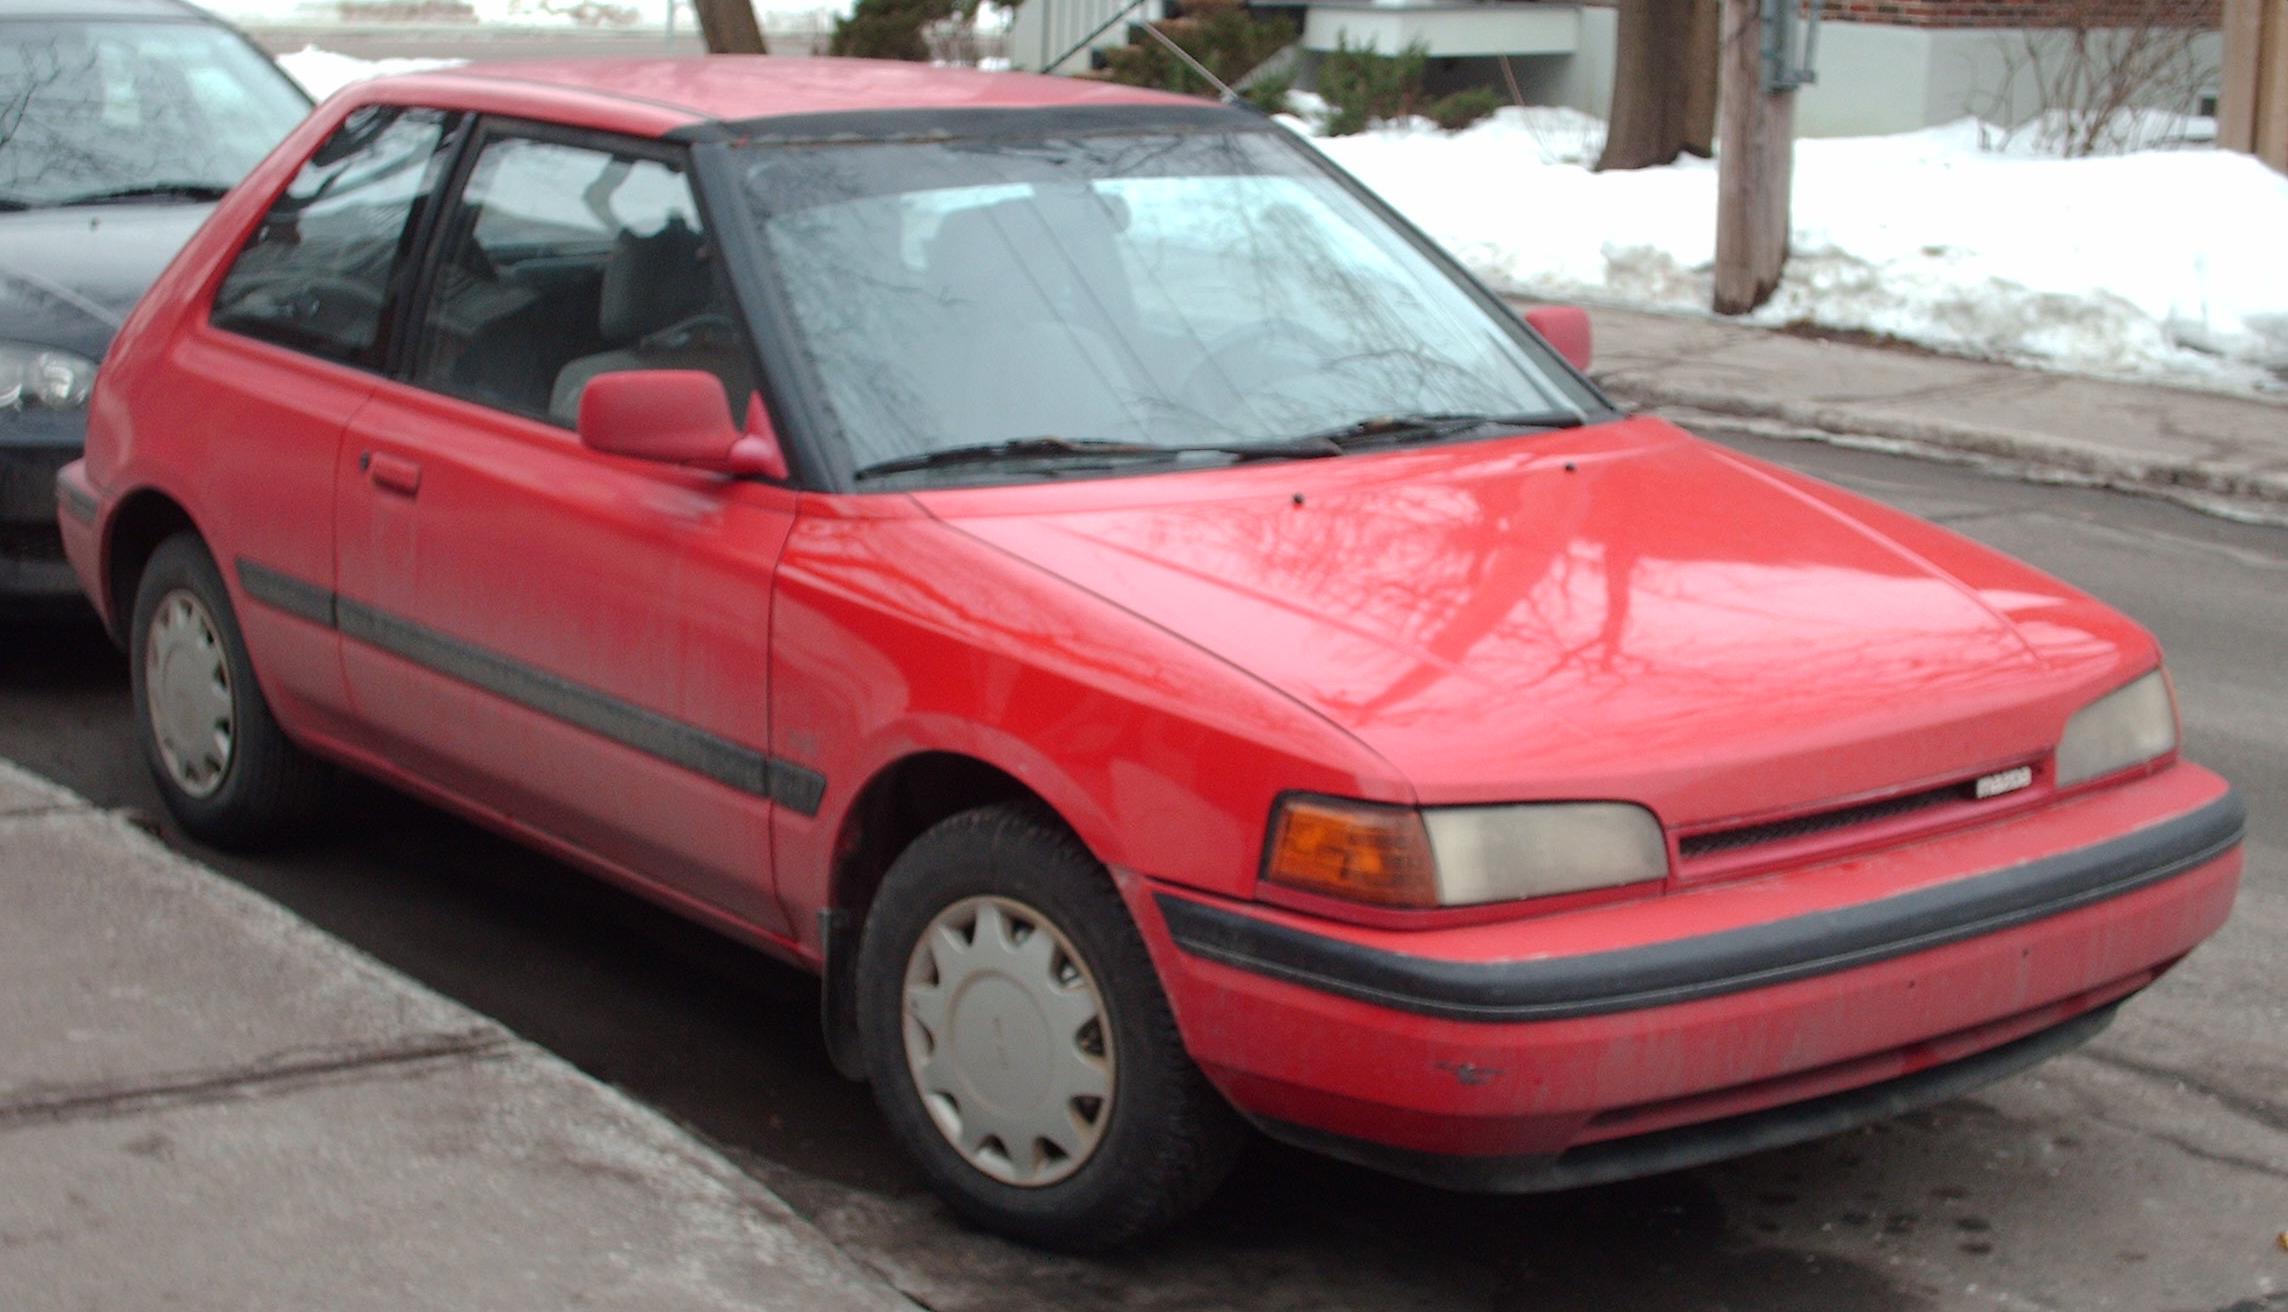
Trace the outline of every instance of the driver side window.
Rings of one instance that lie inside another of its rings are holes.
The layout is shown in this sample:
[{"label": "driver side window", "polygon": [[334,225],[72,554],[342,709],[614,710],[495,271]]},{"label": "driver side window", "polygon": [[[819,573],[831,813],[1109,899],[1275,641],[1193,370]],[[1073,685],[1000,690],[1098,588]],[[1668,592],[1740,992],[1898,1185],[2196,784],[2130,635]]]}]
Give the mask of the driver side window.
[{"label": "driver side window", "polygon": [[584,384],[601,373],[639,369],[695,369],[722,379],[730,414],[737,420],[754,385],[743,338],[681,158],[500,135],[484,143],[456,209],[448,216],[413,377],[422,386],[568,427],[575,426]]}]

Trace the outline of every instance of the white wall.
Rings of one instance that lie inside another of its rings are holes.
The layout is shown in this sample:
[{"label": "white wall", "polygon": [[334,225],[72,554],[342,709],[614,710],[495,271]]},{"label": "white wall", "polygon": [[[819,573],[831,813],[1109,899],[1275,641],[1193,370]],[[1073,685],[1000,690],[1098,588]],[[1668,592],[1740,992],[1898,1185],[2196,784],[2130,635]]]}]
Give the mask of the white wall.
[{"label": "white wall", "polygon": [[1546,103],[1569,106],[1602,118],[1610,114],[1617,45],[1618,10],[1612,8],[1583,7],[1576,53],[1569,59],[1548,61],[1561,66],[1552,80],[1552,91]]},{"label": "white wall", "polygon": [[1577,6],[1550,4],[1418,3],[1349,3],[1338,0],[1308,6],[1302,38],[1305,49],[1326,54],[1344,46],[1395,54],[1419,44],[1433,57],[1469,57],[1568,53],[1578,49],[1582,10]]},{"label": "white wall", "polygon": [[[1088,70],[1089,60],[1085,50],[1052,69],[1042,69],[1043,61],[1052,61],[1087,36],[1090,30],[1119,12],[1128,0],[1026,0],[1016,9],[1008,34],[1008,53],[1015,69],[1070,74]],[[1098,48],[1126,44],[1129,23],[1158,19],[1165,16],[1164,0],[1145,0],[1134,11],[1095,38],[1091,45]]]},{"label": "white wall", "polygon": [[[1929,29],[1828,21],[1821,26],[1817,56],[1819,82],[1800,92],[1797,109],[1798,135],[1816,137],[1863,135],[1908,131],[1973,115],[2019,123],[2039,109],[2038,96],[2024,78],[2005,96],[2009,56],[2030,38],[2025,29]],[[1513,60],[1523,93],[1530,102],[1568,106],[1601,116],[1610,113],[1618,19],[1613,9],[1583,8],[1578,49],[1573,56]],[[2196,58],[2215,68],[2221,56],[2221,37],[2208,32],[2196,43]],[[2055,47],[2065,41],[2062,33],[2038,32],[2031,39]]]},{"label": "white wall", "polygon": [[[2069,41],[2063,32],[2020,29],[1924,29],[1831,22],[1822,25],[1818,53],[1819,83],[1802,91],[1797,110],[1800,136],[1843,136],[1905,131],[1973,116],[2014,127],[2042,109],[2040,92],[2031,76],[2010,77],[2012,61],[2023,62],[2030,45],[2054,57]],[[2194,42],[2194,60],[2213,70],[2221,55],[2221,37],[2207,32]],[[2189,104],[2160,107],[2190,109]]]},{"label": "white wall", "polygon": [[[1946,31],[1934,33],[1930,50],[1928,106],[1934,122],[1951,120],[1968,113],[2012,127],[2043,109],[2037,83],[2023,68],[2015,79],[2011,75],[2011,63],[2025,64],[2030,45],[2054,61],[2067,44],[2066,33],[2014,30],[2005,32]],[[2216,90],[2216,72],[2221,64],[2222,38],[2218,32],[2200,34],[2193,43],[2191,59],[2207,90]],[[2176,103],[2151,107],[2191,111],[2192,104]],[[2105,38],[2099,33],[2100,49]]]}]

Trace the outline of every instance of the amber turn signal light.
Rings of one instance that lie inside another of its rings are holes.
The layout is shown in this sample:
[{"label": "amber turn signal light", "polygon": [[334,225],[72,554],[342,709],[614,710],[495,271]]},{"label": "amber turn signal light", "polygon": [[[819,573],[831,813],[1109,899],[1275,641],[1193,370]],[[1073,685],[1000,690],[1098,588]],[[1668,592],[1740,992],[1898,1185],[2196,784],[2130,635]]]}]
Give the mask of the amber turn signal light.
[{"label": "amber turn signal light", "polygon": [[1274,819],[1264,878],[1279,885],[1373,904],[1402,907],[1432,907],[1438,904],[1437,880],[1429,837],[1419,812],[1412,809],[1297,798],[1283,802]]}]

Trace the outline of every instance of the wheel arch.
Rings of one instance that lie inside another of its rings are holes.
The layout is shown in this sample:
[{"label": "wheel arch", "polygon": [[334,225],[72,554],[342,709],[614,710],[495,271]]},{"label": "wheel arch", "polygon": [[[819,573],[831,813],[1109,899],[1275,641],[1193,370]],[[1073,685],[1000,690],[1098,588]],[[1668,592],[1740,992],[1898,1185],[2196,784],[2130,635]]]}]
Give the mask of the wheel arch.
[{"label": "wheel arch", "polygon": [[982,806],[1013,803],[1029,805],[1079,838],[1079,829],[1047,797],[1011,772],[983,758],[958,751],[935,749],[914,752],[883,764],[859,790],[837,826],[827,899],[820,913],[824,961],[821,1001],[827,1048],[836,1068],[851,1079],[864,1078],[855,1013],[857,947],[875,894],[891,864],[922,834],[945,819]]},{"label": "wheel arch", "polygon": [[146,487],[126,495],[110,516],[100,557],[105,622],[115,642],[126,645],[135,593],[145,567],[160,544],[181,531],[204,537],[197,524],[181,503],[162,491]]}]

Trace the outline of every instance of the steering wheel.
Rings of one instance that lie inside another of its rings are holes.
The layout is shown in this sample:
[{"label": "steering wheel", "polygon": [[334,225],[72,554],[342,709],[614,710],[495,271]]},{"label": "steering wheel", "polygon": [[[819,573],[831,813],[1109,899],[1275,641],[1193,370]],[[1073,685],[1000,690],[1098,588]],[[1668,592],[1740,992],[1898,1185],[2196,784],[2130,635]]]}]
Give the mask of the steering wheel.
[{"label": "steering wheel", "polygon": [[307,324],[339,319],[351,313],[370,313],[377,321],[385,305],[385,292],[348,277],[320,275],[299,282],[285,297],[285,303],[295,321]]},{"label": "steering wheel", "polygon": [[643,334],[636,342],[637,349],[656,349],[679,344],[679,340],[697,336],[707,329],[735,341],[739,326],[734,316],[719,310],[707,310],[686,317],[659,329]]}]

